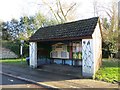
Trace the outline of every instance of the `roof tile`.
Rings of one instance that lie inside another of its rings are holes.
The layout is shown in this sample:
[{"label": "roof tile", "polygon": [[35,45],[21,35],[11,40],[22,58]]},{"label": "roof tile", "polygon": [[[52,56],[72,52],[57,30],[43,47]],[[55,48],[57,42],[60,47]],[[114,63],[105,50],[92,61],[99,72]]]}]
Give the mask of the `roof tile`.
[{"label": "roof tile", "polygon": [[41,40],[43,41],[47,39],[47,40],[51,39],[50,40],[52,39],[65,38],[81,37],[86,36],[92,36],[92,34],[94,31],[96,24],[97,26],[98,17],[94,17],[92,18],[86,19],[72,22],[61,24],[50,26],[41,28],[37,30],[35,34],[34,34],[30,37],[30,41],[34,41],[37,40],[41,41]]}]

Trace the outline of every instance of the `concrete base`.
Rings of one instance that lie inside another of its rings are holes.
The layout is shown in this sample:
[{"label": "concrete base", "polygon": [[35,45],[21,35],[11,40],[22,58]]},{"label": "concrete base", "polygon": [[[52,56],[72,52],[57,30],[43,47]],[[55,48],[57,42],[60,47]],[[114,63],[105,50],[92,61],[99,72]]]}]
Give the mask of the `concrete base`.
[{"label": "concrete base", "polygon": [[83,72],[82,75],[84,78],[92,78],[93,76],[93,74]]}]

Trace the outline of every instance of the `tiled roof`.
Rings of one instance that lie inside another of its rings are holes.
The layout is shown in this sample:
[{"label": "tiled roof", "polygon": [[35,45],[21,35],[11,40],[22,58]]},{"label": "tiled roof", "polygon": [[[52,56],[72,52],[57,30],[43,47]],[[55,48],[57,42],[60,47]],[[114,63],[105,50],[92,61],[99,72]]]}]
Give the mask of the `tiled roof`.
[{"label": "tiled roof", "polygon": [[67,23],[55,25],[41,28],[36,31],[35,34],[34,34],[30,37],[30,41],[46,41],[58,39],[65,39],[74,38],[78,38],[83,37],[81,38],[92,36],[92,32],[93,33],[98,21],[98,17],[92,17],[94,18],[85,19],[77,21]]}]

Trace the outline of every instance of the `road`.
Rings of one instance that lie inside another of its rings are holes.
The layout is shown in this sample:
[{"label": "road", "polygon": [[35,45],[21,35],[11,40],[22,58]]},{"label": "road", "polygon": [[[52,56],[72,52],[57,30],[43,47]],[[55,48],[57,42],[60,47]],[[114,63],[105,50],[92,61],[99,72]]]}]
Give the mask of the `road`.
[{"label": "road", "polygon": [[71,76],[58,74],[51,72],[47,72],[40,69],[39,70],[37,69],[32,69],[28,67],[24,68],[22,67],[12,66],[7,64],[7,65],[2,64],[2,72],[9,73],[7,74],[12,74],[16,76],[25,77],[23,78],[31,79],[38,82],[53,81],[55,81],[68,80],[76,78]]},{"label": "road", "polygon": [[[19,82],[8,77],[5,76],[3,76],[4,83],[2,84],[6,83],[6,81],[10,84],[6,85],[8,84],[5,84],[5,86],[12,87],[15,85],[15,87],[29,87],[27,88],[31,87],[36,88],[38,87],[39,88],[36,84],[42,85],[41,86],[40,88],[42,88],[42,87],[47,89],[48,87],[51,88],[87,88],[83,90],[85,90],[89,88],[118,88],[118,85],[117,84],[113,84],[101,81],[98,81],[90,79],[75,79],[77,78],[72,76],[59,74],[58,73],[54,73],[55,71],[54,72],[44,71],[42,68],[38,69],[32,69],[28,67],[22,67],[6,64],[2,64],[2,73],[6,73],[10,75],[14,75],[16,77],[20,77],[28,80],[29,81],[33,80],[32,81],[36,82],[35,86],[33,85],[35,84],[32,84],[25,82],[22,83],[22,81]],[[14,82],[16,81],[16,83],[13,84],[13,80]],[[5,79],[4,78],[5,77]]]},{"label": "road", "polygon": [[0,73],[0,77],[2,77],[2,82],[0,83],[2,88],[43,88],[43,87],[33,84],[29,82],[25,81],[15,78],[1,74]]}]

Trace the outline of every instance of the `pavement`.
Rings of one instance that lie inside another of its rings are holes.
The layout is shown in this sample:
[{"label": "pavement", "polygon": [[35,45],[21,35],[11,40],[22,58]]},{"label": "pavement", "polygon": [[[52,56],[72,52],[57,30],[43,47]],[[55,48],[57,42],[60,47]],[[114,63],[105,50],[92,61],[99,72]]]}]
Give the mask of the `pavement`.
[{"label": "pavement", "polygon": [[82,75],[82,66],[73,66],[58,64],[48,64],[44,65],[38,68],[44,70],[45,71],[58,73],[59,74],[72,76],[78,78],[83,78]]},{"label": "pavement", "polygon": [[48,71],[43,69],[32,69],[29,67],[22,67],[14,65],[4,64],[2,64],[2,71],[0,73],[2,73],[2,74],[17,78],[19,78],[19,79],[34,83],[34,84],[43,86],[47,88],[56,88],[60,89],[69,88],[78,88],[84,90],[82,89],[99,88],[103,89],[110,88],[108,89],[112,88],[114,90],[118,90],[118,84],[114,84],[101,81],[98,81],[90,79],[79,79],[74,76],[69,75],[61,74],[55,71],[50,72],[48,69]]}]

